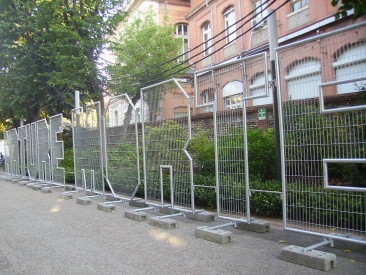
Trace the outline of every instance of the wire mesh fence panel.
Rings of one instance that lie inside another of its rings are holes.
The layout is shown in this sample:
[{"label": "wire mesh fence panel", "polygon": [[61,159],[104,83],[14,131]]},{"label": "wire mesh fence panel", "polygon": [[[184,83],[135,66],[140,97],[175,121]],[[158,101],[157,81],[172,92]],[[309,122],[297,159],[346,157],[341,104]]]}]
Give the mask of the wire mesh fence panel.
[{"label": "wire mesh fence panel", "polygon": [[5,165],[5,172],[8,174],[10,174],[10,166],[11,160],[9,156],[10,138],[10,133],[9,131],[5,131],[4,134],[4,147]]},{"label": "wire mesh fence panel", "polygon": [[26,164],[27,162],[26,158],[26,154],[27,134],[27,130],[26,126],[22,126],[18,128],[19,155],[20,170],[20,174],[22,177],[26,177],[27,175],[27,168]]},{"label": "wire mesh fence panel", "polygon": [[63,132],[63,118],[62,114],[58,114],[49,118],[50,128],[50,146],[51,168],[51,182],[64,185],[65,183],[65,169],[61,167],[61,162],[64,158],[64,144],[61,139],[61,135]]},{"label": "wire mesh fence panel", "polygon": [[135,107],[126,93],[125,94],[110,98],[109,102],[104,115],[104,131],[105,135],[104,139],[105,145],[105,157],[106,161],[105,165],[106,173],[106,179],[109,183],[113,193],[131,196],[135,194],[140,184],[139,157],[138,134],[137,123],[139,119],[136,108]]},{"label": "wire mesh fence panel", "polygon": [[168,201],[172,207],[182,208],[191,208],[194,213],[193,184],[193,165],[191,157],[186,150],[191,138],[191,123],[190,119],[191,105],[190,99],[177,81],[174,79],[141,89],[142,127],[144,174],[145,201],[158,201],[163,205]]},{"label": "wire mesh fence panel", "polygon": [[27,153],[27,165],[28,175],[31,179],[35,180],[37,178],[38,174],[38,152],[37,129],[37,125],[34,121],[34,123],[28,124],[26,125],[27,133],[27,147],[26,145]]},{"label": "wire mesh fence panel", "polygon": [[38,162],[39,174],[38,176],[40,180],[46,182],[50,182],[50,170],[49,139],[49,128],[46,119],[43,119],[36,122],[37,126],[37,139],[38,145],[37,143],[38,155]]},{"label": "wire mesh fence panel", "polygon": [[283,184],[285,188],[284,205],[285,228],[307,233],[354,241],[366,240],[366,97],[366,44],[364,38],[366,34],[366,23],[358,25],[297,43],[293,45],[277,48],[278,75],[281,99],[283,152],[284,157],[283,168]]},{"label": "wire mesh fence panel", "polygon": [[72,109],[72,127],[73,145],[74,167],[74,173],[75,187],[84,188],[83,183],[84,185],[83,178],[82,169],[89,168],[88,160],[82,156],[83,150],[85,149],[85,145],[83,141],[85,134],[84,135],[85,129],[85,117],[84,113],[83,108]]},{"label": "wire mesh fence panel", "polygon": [[[213,67],[203,71],[197,72],[195,76],[195,93],[196,105],[204,106],[211,102],[216,100],[215,107],[210,106],[204,107],[203,112],[209,111],[213,107],[214,115],[216,162],[216,169],[217,173],[216,178],[218,191],[217,194],[217,206],[218,216],[222,218],[235,219],[251,218],[248,207],[249,201],[248,195],[249,181],[247,143],[247,128],[246,107],[262,104],[271,103],[267,86],[268,80],[267,57],[266,53],[264,53],[239,60]],[[263,99],[267,102],[261,102],[257,99]]]},{"label": "wire mesh fence panel", "polygon": [[8,133],[8,140],[9,156],[5,159],[9,158],[9,163],[8,161],[9,169],[9,174],[16,176],[20,175],[19,153],[18,138],[18,133],[16,129],[11,129]]},{"label": "wire mesh fence panel", "polygon": [[91,190],[104,193],[104,177],[102,157],[102,135],[100,102],[96,102],[96,103],[88,105],[84,113],[82,108],[72,110],[73,141],[74,157],[75,185],[81,188],[85,179],[85,188]]}]

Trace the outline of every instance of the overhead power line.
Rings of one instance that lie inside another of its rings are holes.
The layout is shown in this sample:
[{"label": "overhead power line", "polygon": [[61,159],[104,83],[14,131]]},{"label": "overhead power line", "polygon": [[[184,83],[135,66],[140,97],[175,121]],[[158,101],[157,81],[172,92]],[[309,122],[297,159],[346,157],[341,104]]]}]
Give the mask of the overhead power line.
[{"label": "overhead power line", "polygon": [[[204,59],[212,55],[226,47],[228,45],[223,45],[223,46],[217,49],[208,55],[203,58],[202,58],[191,64],[169,74],[159,78],[143,82],[139,81],[139,86],[146,85],[150,83],[166,79],[168,77],[188,69],[192,66],[200,62]],[[291,0],[288,0],[283,3],[277,8],[264,17],[255,25],[235,38],[235,40],[236,40],[244,35],[249,32],[264,21],[275,12],[281,8]],[[153,75],[150,75],[149,78],[142,79],[142,81],[146,79],[150,79],[157,76],[161,75],[174,69],[180,66],[180,64],[166,70]],[[211,46],[212,47],[216,44],[220,42],[235,32],[237,31],[235,30],[224,37]],[[238,27],[240,28],[255,18],[255,15],[247,20],[241,25]],[[132,82],[121,82],[124,84],[134,86]],[[120,79],[113,79],[110,81],[117,81],[122,80],[122,78]],[[195,57],[202,53],[203,52],[201,52],[190,58],[190,59]],[[269,6],[273,4],[276,0],[274,0]],[[142,72],[144,73],[151,71],[149,70]],[[247,14],[243,19],[249,16]],[[198,46],[193,49],[192,50],[196,49]],[[223,31],[223,32],[227,30],[228,28]],[[232,26],[235,25],[234,23]],[[169,62],[164,63],[165,64]],[[242,20],[238,21],[239,22]]]},{"label": "overhead power line", "polygon": [[[189,53],[204,45],[204,43],[211,41],[219,36],[224,33],[232,27],[241,22],[249,16],[258,10],[262,10],[262,6],[268,7],[269,7],[277,1],[278,0],[267,0],[267,1],[263,3],[255,9],[239,20],[208,40],[198,45],[186,52],[169,60],[144,71],[134,75],[111,79],[115,81],[126,79],[130,79],[137,76],[151,72],[153,70],[172,62],[176,62],[180,57],[184,56]],[[211,45],[206,50],[211,48],[229,36],[236,32],[236,30],[226,35],[222,38]],[[163,74],[163,73],[176,68],[180,66],[182,64],[178,64],[174,66],[165,71],[150,75],[149,76],[149,77],[153,77],[158,75]],[[246,21],[241,25],[237,28],[239,29],[245,25],[247,23],[255,18],[255,16],[253,16],[248,20]],[[188,59],[191,59],[203,53],[205,51],[201,51]],[[206,56],[200,60],[198,62],[209,56],[213,54],[214,53],[210,53],[210,54]],[[271,3],[267,6],[266,5],[266,4],[271,1]],[[238,36],[235,40],[240,37],[243,35]],[[263,20],[259,22],[258,23],[258,24],[263,21],[265,21]],[[134,81],[131,81],[131,85],[132,83]],[[289,2],[289,0],[288,1],[285,2]]]}]

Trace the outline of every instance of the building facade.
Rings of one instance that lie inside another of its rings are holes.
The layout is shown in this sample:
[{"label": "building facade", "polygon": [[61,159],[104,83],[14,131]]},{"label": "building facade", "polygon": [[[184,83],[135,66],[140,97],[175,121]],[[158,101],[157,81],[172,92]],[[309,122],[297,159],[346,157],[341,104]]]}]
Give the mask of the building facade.
[{"label": "building facade", "polygon": [[[218,110],[241,108],[244,95],[262,94],[271,79],[271,65],[269,61],[268,24],[266,18],[272,10],[276,10],[278,39],[279,46],[288,44],[342,28],[365,20],[365,16],[354,22],[352,18],[353,11],[349,11],[349,16],[336,21],[334,14],[338,11],[338,7],[332,7],[329,1],[307,0],[276,1],[256,0],[225,0],[157,1],[131,0],[126,3],[125,10],[131,13],[131,18],[136,15],[138,11],[146,9],[152,5],[157,14],[157,20],[162,22],[165,15],[169,16],[170,20],[176,27],[175,36],[182,39],[182,46],[180,62],[185,62],[191,67],[191,71],[200,71],[244,57],[253,56],[260,53],[267,53],[266,61],[261,57],[249,59],[250,66],[244,71],[240,66],[217,83],[213,81],[209,71],[199,76],[196,83],[187,83],[187,78],[182,80],[181,84],[188,95],[193,97],[196,88],[199,104],[206,104],[212,102],[216,93]],[[281,65],[285,71],[283,87],[282,100],[297,100],[305,98],[318,96],[318,87],[320,83],[364,76],[366,69],[366,57],[365,28],[361,28],[357,36],[353,31],[346,33],[340,38],[330,38],[326,47],[327,54],[322,53],[318,42],[311,42],[303,49],[297,50],[295,54],[281,58]],[[328,96],[351,93],[355,92],[355,84],[361,85],[361,82],[339,85],[325,89],[324,95]],[[255,110],[263,106],[270,109],[273,102],[271,86],[267,97],[246,100],[246,106]],[[185,106],[180,106],[176,97],[174,101],[164,99],[159,105],[161,109],[177,110],[177,114],[172,113],[171,118],[182,116]],[[194,111],[192,102],[193,114],[211,113],[213,109],[211,105]],[[163,119],[158,114],[155,119]],[[302,89],[306,86],[306,92]]]}]

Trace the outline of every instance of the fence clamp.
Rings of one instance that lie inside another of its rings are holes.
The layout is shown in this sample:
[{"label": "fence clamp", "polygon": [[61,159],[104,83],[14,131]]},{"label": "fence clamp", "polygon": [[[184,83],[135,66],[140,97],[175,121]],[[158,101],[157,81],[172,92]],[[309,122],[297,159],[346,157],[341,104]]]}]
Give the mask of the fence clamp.
[{"label": "fence clamp", "polygon": [[270,80],[268,81],[269,87],[277,87],[277,79],[272,79],[274,80]]}]

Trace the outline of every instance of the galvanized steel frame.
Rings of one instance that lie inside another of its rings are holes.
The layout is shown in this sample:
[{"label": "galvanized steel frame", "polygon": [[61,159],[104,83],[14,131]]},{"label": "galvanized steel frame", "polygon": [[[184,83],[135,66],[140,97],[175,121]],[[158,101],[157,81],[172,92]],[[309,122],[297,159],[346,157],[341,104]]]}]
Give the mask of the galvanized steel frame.
[{"label": "galvanized steel frame", "polygon": [[[284,119],[281,86],[281,61],[279,57],[279,52],[283,50],[294,48],[298,46],[317,41],[349,31],[366,26],[366,22],[363,22],[340,29],[283,46],[276,48],[276,84],[278,88],[277,92],[279,101],[279,115],[281,147],[282,169],[281,167],[283,198],[283,220],[285,229],[291,231],[299,232],[312,235],[324,237],[328,239],[335,239],[364,244],[366,239],[366,231],[357,232],[360,236],[352,237],[350,233],[344,234],[336,234],[333,232],[327,232],[327,230],[317,230],[316,226],[311,226],[310,224],[304,229],[295,228],[288,224],[287,218],[288,214],[287,203],[287,198],[289,191],[287,190],[286,169],[286,159],[284,129]],[[357,81],[366,79],[365,77],[357,78],[358,77],[340,81],[330,81],[319,84],[319,114],[323,116],[336,113],[354,111],[366,110],[366,105],[362,105],[353,107],[348,107],[329,109],[325,109],[324,103],[323,88],[325,87]],[[323,165],[323,189],[338,190],[345,191],[350,193],[355,192],[359,192],[360,195],[365,194],[366,188],[353,188],[329,186],[328,184],[327,171],[327,163],[365,163],[366,159],[362,158],[347,159],[332,159],[323,157],[322,161]],[[352,232],[352,229],[348,228],[340,228],[344,231]],[[364,201],[366,199],[364,195],[363,197]],[[332,211],[336,211],[334,208]],[[360,211],[365,211],[364,209]]]},{"label": "galvanized steel frame", "polygon": [[[72,110],[73,147],[74,159],[75,187],[80,188],[101,194],[105,194],[104,183],[104,166],[103,141],[102,120],[100,102],[97,102],[87,105],[84,113],[82,107]],[[88,182],[90,182],[90,187],[89,189]],[[89,134],[94,131],[93,135]]]},{"label": "galvanized steel frame", "polygon": [[58,185],[65,185],[65,169],[59,166],[60,161],[64,160],[64,144],[63,140],[58,140],[58,136],[63,133],[63,114],[59,114],[54,116],[49,117],[50,143],[50,156],[51,158],[50,163],[51,167],[50,175],[51,173],[50,182]]},{"label": "galvanized steel frame", "polygon": [[[137,111],[135,106],[132,102],[128,94],[123,94],[113,97],[111,97],[105,110],[103,117],[103,131],[104,137],[103,141],[104,145],[103,150],[104,148],[105,179],[111,191],[113,196],[120,196],[115,191],[113,187],[114,183],[112,179],[109,176],[110,169],[109,162],[110,162],[108,154],[108,143],[107,126],[106,117],[109,111],[110,106],[112,102],[120,99],[122,100],[126,100],[128,104],[132,109],[135,115],[134,128],[135,151],[136,163],[136,185],[129,198],[131,200],[133,199],[141,183],[140,172],[139,148],[138,134],[137,115]],[[121,125],[128,127],[128,125]],[[110,112],[108,116],[111,116]],[[117,144],[122,144],[121,142]],[[123,167],[120,168],[123,169]],[[117,110],[120,111],[122,110]]]},{"label": "galvanized steel frame", "polygon": [[[268,97],[269,95],[268,67],[267,62],[268,60],[266,51],[262,53],[256,54],[251,56],[228,62],[195,72],[194,76],[195,98],[195,107],[198,108],[213,106],[214,143],[215,145],[215,156],[216,184],[215,188],[216,192],[217,212],[219,218],[225,219],[233,221],[246,222],[250,224],[251,220],[250,205],[250,188],[248,156],[247,125],[247,118],[246,101],[259,98]],[[198,94],[199,94],[198,87],[199,82],[198,77],[208,72],[212,72],[212,81],[215,82],[214,71],[223,68],[239,63],[242,64],[244,72],[246,69],[246,62],[256,58],[263,58],[264,89],[265,93],[266,94],[253,96],[253,95],[244,94],[244,91],[250,91],[245,89],[247,83],[246,72],[243,76],[244,80],[243,81],[242,110],[242,124],[244,145],[244,149],[245,189],[245,206],[246,210],[245,213],[238,213],[232,216],[223,214],[221,210],[221,201],[225,204],[229,204],[225,199],[220,197],[220,182],[219,167],[220,160],[218,152],[219,151],[218,138],[219,135],[218,130],[218,106],[217,89],[215,86],[215,91],[214,102],[203,104],[199,103]],[[202,187],[206,188],[208,186],[201,186],[195,185],[195,187]],[[267,192],[267,190],[255,190],[258,191]]]},{"label": "galvanized steel frame", "polygon": [[[165,205],[163,199],[160,200],[160,204],[156,204],[148,201],[148,196],[147,191],[148,187],[147,172],[146,149],[145,130],[145,124],[144,95],[144,91],[163,85],[171,83],[176,85],[179,90],[187,100],[187,127],[188,135],[187,140],[182,150],[187,158],[189,163],[190,197],[191,212],[194,213],[196,212],[194,200],[194,194],[193,171],[193,160],[189,153],[187,149],[191,140],[192,136],[191,131],[191,115],[190,111],[191,105],[191,99],[175,78],[155,84],[140,89],[140,93],[142,116],[141,122],[142,126],[142,132],[143,154],[143,160],[144,182],[144,191],[145,203],[162,207],[168,206],[178,210],[188,211],[186,209],[175,207],[176,203],[174,200],[174,191],[171,190],[171,205]],[[168,168],[171,174],[172,168],[170,164],[159,165],[160,175],[161,175],[162,168]],[[162,180],[160,179],[160,185]]]},{"label": "galvanized steel frame", "polygon": [[40,181],[49,183],[51,182],[50,175],[51,177],[50,168],[51,164],[49,163],[51,162],[49,152],[49,127],[46,119],[43,119],[36,122],[37,126],[37,135],[38,169],[38,177]]}]

